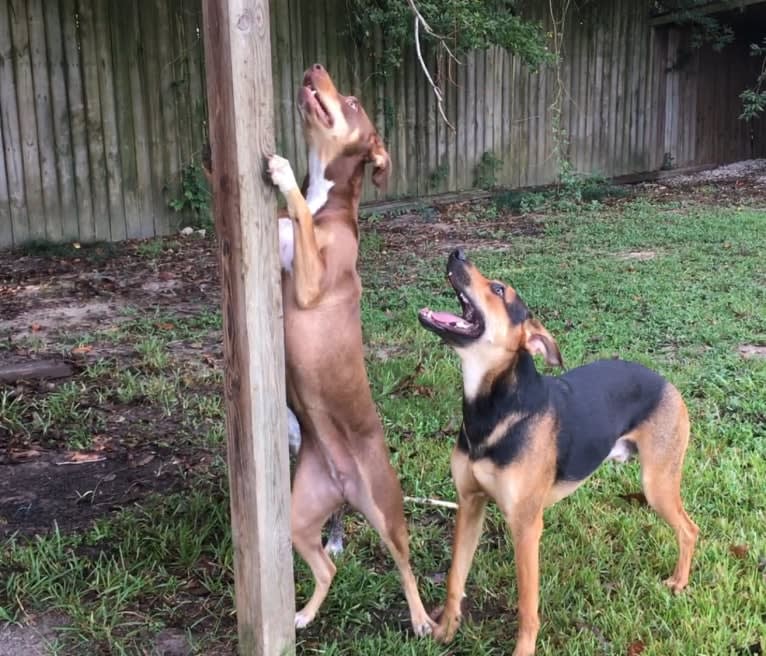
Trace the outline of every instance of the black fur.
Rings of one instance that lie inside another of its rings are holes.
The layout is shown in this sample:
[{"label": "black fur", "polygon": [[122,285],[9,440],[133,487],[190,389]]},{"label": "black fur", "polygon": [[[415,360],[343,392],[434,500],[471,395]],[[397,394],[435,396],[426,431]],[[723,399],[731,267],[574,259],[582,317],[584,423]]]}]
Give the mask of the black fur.
[{"label": "black fur", "polygon": [[[528,427],[534,420],[548,411],[556,420],[557,481],[575,481],[585,479],[603,462],[619,438],[650,417],[657,407],[667,383],[660,375],[636,363],[617,360],[602,360],[574,369],[559,377],[544,376],[538,373],[531,355],[522,351],[514,368],[498,379],[487,394],[463,403],[464,421],[457,447],[468,454],[472,459],[489,458],[499,467],[510,464],[521,454],[528,441]],[[521,415],[520,420],[511,426],[506,434],[489,447],[482,446],[495,427],[511,412]]]},{"label": "black fur", "polygon": [[506,304],[506,309],[512,324],[515,325],[519,325],[531,316],[527,307],[521,299],[516,295],[511,303]]}]

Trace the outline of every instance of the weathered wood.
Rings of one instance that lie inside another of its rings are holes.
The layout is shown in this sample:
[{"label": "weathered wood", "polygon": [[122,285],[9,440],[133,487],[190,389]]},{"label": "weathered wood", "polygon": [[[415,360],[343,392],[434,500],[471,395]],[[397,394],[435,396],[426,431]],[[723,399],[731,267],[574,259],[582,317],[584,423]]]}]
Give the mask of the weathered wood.
[{"label": "weathered wood", "polygon": [[[21,148],[21,139],[17,105],[9,99],[16,97],[13,66],[12,60],[6,56],[0,62],[0,98],[5,99],[0,106],[0,128],[3,134],[3,142],[8,205],[12,227],[10,233],[14,241],[0,245],[21,244],[28,240],[30,231],[25,197],[23,164]],[[9,2],[0,4],[0,43],[9,44],[13,48],[10,26],[12,4]],[[35,215],[35,221],[40,219]]]},{"label": "weathered wood", "polygon": [[35,110],[35,99],[30,52],[30,45],[26,2],[16,1],[10,9],[12,40],[15,53],[15,77],[21,150],[21,156],[27,212],[36,219],[29,221],[28,238],[33,239],[46,239],[45,210],[42,191]]},{"label": "weathered wood", "polygon": [[[101,71],[103,76],[112,79],[113,100],[111,106],[117,139],[111,145],[112,151],[108,157],[111,161],[110,190],[110,211],[117,220],[116,229],[124,233],[128,239],[142,236],[138,196],[138,175],[137,150],[134,135],[134,122],[130,83],[130,69],[135,67],[137,53],[132,57],[125,57],[124,53],[136,52],[132,49],[133,32],[128,29],[131,25],[133,12],[132,3],[110,3],[110,6],[100,7],[99,12],[110,12],[101,18],[108,18],[106,27],[111,29],[100,44],[103,59]],[[110,68],[106,68],[108,60],[111,64]]]},{"label": "weathered wood", "polygon": [[58,185],[54,134],[52,122],[53,117],[51,107],[48,56],[46,42],[44,14],[42,0],[27,0],[27,18],[29,34],[29,47],[34,93],[34,105],[25,107],[25,111],[34,114],[36,126],[36,140],[35,145],[38,155],[40,184],[45,215],[44,234],[47,240],[60,241],[62,237],[62,229],[60,219],[61,210]]},{"label": "weathered wood", "polygon": [[118,133],[114,89],[114,76],[111,59],[111,44],[107,0],[93,0],[98,80],[98,93],[101,100],[101,117],[103,128],[104,150],[107,186],[107,196],[109,208],[109,240],[123,240],[126,236],[125,207],[123,197],[122,169],[119,154]]},{"label": "weathered wood", "polygon": [[[0,3],[0,138],[4,149],[0,185],[0,247],[23,243],[32,237],[88,241],[168,233],[180,220],[167,201],[178,197],[181,166],[198,162],[206,133],[202,43],[199,33],[199,0],[154,0],[138,3],[97,0],[6,0]],[[345,36],[349,9],[345,0],[316,0],[309,11],[301,0],[271,0],[275,38],[272,44],[278,145],[301,176],[307,170],[302,132],[294,95],[307,65],[321,58],[343,93],[355,93],[378,125],[394,161],[394,176],[385,195],[364,181],[364,200],[463,189],[474,185],[476,167],[486,151],[503,161],[496,182],[513,187],[544,183],[556,177],[550,107],[557,87],[553,69],[532,75],[516,58],[496,48],[463,56],[456,87],[444,81],[446,110],[458,131],[453,133],[442,122],[413,50],[406,51],[401,69],[373,79],[374,64],[386,45],[385,28],[358,42]],[[564,59],[561,74],[567,89],[562,108],[562,125],[571,143],[569,158],[578,170],[613,175],[660,167],[665,151],[672,154],[676,167],[766,155],[766,120],[742,122],[739,92],[755,79],[757,60],[747,55],[746,43],[737,42],[720,53],[695,49],[676,71],[678,49],[685,46],[689,29],[678,25],[652,29],[644,6],[631,0],[598,0],[570,10],[564,36]],[[550,30],[549,3],[522,3],[523,12]],[[449,170],[432,190],[435,170]]]},{"label": "weathered wood", "polygon": [[111,236],[110,224],[107,171],[101,105],[101,98],[99,90],[98,55],[94,3],[99,0],[78,0],[77,5],[80,27],[79,34],[83,71],[83,87],[85,102],[85,131],[87,138],[93,207],[94,229],[93,240],[109,240]]},{"label": "weathered wood", "polygon": [[264,156],[273,152],[273,94],[268,0],[205,0],[203,7],[206,64],[216,230],[220,244],[224,326],[225,394],[230,495],[240,653],[247,656],[274,656],[294,651],[294,601],[289,514],[289,468],[285,406],[284,350],[275,194],[258,173],[264,166]]},{"label": "weathered wood", "polygon": [[[54,133],[53,138],[54,154],[59,190],[59,216],[55,217],[47,216],[49,224],[53,219],[59,224],[61,239],[67,241],[75,241],[79,239],[78,213],[75,190],[74,167],[74,158],[67,97],[67,69],[62,38],[63,20],[58,2],[44,3],[44,15],[48,60],[49,64],[50,94],[51,103],[50,108]],[[46,206],[46,215],[51,214]]]},{"label": "weathered wood", "polygon": [[[155,199],[151,174],[152,170],[150,147],[150,126],[146,114],[147,110],[143,91],[142,66],[127,65],[127,80],[123,80],[121,84],[127,84],[131,106],[125,108],[125,114],[131,117],[130,126],[133,134],[124,133],[122,137],[123,148],[133,151],[125,156],[125,165],[128,173],[124,175],[126,186],[126,204],[130,198],[135,204],[136,217],[127,207],[126,214],[128,234],[140,238],[152,236],[154,232],[153,210]],[[145,56],[143,35],[140,29],[139,9],[136,3],[121,3],[120,11],[122,27],[119,31],[122,36],[118,42],[124,48],[123,52],[131,53],[133,61],[141,61]],[[201,90],[198,86],[197,91],[201,100]],[[117,61],[124,58],[114,54]],[[129,188],[132,181],[135,188]],[[124,127],[127,131],[127,120]]]},{"label": "weathered wood", "polygon": [[173,64],[175,56],[168,38],[172,19],[167,0],[154,0],[155,11],[158,18],[157,24],[158,60],[162,133],[160,142],[161,146],[164,175],[163,186],[167,188],[169,195],[165,202],[164,211],[158,215],[164,232],[169,232],[173,226],[175,217],[171,216],[166,204],[171,198],[180,196],[180,172],[181,162],[178,129],[179,116]]},{"label": "weathered wood", "polygon": [[90,172],[89,157],[89,140],[83,78],[83,68],[80,57],[80,39],[79,35],[76,0],[62,0],[61,7],[62,34],[66,67],[66,79],[67,99],[71,132],[73,159],[74,190],[77,207],[77,218],[79,239],[84,242],[94,241],[96,232],[95,227],[94,206],[91,185],[95,178]]}]

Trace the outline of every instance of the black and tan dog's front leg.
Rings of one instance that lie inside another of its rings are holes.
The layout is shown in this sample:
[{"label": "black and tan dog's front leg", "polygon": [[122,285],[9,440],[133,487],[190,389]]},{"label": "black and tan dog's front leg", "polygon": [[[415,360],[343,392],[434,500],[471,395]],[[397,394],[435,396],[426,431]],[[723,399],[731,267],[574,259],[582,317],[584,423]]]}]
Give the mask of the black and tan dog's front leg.
[{"label": "black and tan dog's front leg", "polygon": [[288,160],[277,155],[269,157],[268,168],[272,181],[280,190],[287,202],[288,213],[292,222],[294,251],[292,267],[297,305],[302,309],[312,308],[320,301],[325,288],[326,268],[318,243],[312,214],[300,190]]},{"label": "black and tan dog's front leg", "polygon": [[434,637],[441,642],[450,642],[454,637],[462,619],[461,604],[464,595],[465,585],[483,527],[484,517],[488,499],[473,476],[469,458],[456,450],[452,458],[452,473],[458,494],[458,507],[453,545],[452,561],[447,579],[447,598],[439,619],[439,623],[433,633]]}]

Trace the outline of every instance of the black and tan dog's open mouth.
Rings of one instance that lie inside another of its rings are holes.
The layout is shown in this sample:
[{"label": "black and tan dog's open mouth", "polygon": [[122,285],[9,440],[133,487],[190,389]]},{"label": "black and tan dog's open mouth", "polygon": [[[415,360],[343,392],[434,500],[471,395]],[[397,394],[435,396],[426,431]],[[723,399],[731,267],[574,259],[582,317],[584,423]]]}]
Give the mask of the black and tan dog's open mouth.
[{"label": "black and tan dog's open mouth", "polygon": [[419,311],[419,320],[424,327],[438,333],[449,333],[466,337],[478,337],[484,330],[482,314],[477,310],[468,297],[457,285],[451,273],[449,279],[461,305],[462,314],[458,315],[444,311],[434,311],[429,308],[424,308]]}]

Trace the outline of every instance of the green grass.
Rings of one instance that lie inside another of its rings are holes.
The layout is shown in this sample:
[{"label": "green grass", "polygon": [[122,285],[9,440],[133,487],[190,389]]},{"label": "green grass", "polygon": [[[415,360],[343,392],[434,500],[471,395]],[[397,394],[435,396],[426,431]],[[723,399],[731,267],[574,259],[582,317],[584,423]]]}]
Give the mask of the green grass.
[{"label": "green grass", "polygon": [[[640,490],[637,464],[603,466],[585,487],[547,511],[541,550],[541,626],[539,654],[625,654],[636,640],[645,644],[644,656],[740,654],[766,637],[766,360],[741,358],[736,348],[743,343],[766,344],[766,212],[734,207],[657,205],[640,198],[609,209],[593,209],[547,217],[544,237],[513,238],[505,252],[468,252],[485,274],[511,283],[556,338],[568,367],[615,354],[645,363],[668,377],[681,390],[690,408],[693,436],[686,460],[683,493],[687,510],[702,529],[689,589],[673,598],[661,583],[674,567],[677,547],[671,530],[650,511],[618,496]],[[197,653],[210,653],[210,645],[233,637],[232,558],[223,464],[219,461],[202,479],[190,481],[190,490],[105,519],[82,534],[53,533],[30,541],[17,538],[0,545],[0,616],[20,617],[23,609],[59,608],[73,617],[69,640],[116,654],[140,653],[152,631],[166,625],[191,628]],[[419,306],[458,307],[444,280],[445,259],[388,253],[384,260],[376,259],[381,236],[373,233],[362,243],[363,315],[370,379],[406,495],[455,499],[448,466],[460,413],[460,376],[455,356],[416,323]],[[299,653],[335,655],[497,655],[510,653],[514,644],[516,589],[511,543],[498,513],[492,509],[469,579],[470,617],[449,648],[414,639],[408,631],[406,607],[393,566],[374,532],[357,517],[346,518],[347,549],[340,558],[337,578],[315,624],[299,636]],[[182,369],[168,364],[167,343],[177,339],[201,339],[220,324],[213,312],[197,318],[133,317],[112,334],[114,341],[140,340],[135,366],[108,377],[108,362],[87,372],[109,398],[141,396],[184,419],[210,446],[224,440],[219,392],[189,394]],[[442,604],[445,585],[430,578],[449,569],[453,513],[408,505],[414,566],[428,608]],[[398,258],[413,269],[417,283],[396,287],[386,284],[385,269],[399,265]],[[46,406],[69,418],[78,411],[73,390],[60,389]],[[24,416],[18,398],[0,394],[0,413],[17,429]],[[306,601],[313,585],[307,567],[296,558],[297,603]],[[734,545],[748,546],[743,556],[730,551]]]}]

